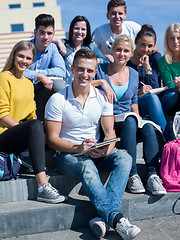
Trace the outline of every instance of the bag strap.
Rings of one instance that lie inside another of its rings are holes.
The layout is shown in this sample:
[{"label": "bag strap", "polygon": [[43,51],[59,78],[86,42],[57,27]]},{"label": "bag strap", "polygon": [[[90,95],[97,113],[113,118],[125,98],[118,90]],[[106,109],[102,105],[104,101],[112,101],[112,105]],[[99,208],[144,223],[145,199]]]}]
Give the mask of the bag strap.
[{"label": "bag strap", "polygon": [[175,209],[177,203],[180,199],[180,197],[174,202],[172,210],[174,214],[179,215],[180,215],[180,212],[176,212]]},{"label": "bag strap", "polygon": [[14,154],[11,154],[9,155],[10,157],[11,168],[12,174],[14,179],[17,179],[17,177],[14,173],[13,166],[13,162]]}]

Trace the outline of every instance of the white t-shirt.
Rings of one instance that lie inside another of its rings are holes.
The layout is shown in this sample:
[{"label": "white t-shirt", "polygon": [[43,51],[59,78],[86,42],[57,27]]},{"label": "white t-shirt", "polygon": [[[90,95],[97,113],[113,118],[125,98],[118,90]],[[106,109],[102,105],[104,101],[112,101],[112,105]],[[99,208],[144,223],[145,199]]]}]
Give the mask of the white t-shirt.
[{"label": "white t-shirt", "polygon": [[105,94],[101,91],[95,88],[90,85],[90,92],[85,104],[84,109],[81,104],[74,96],[72,89],[72,84],[71,84],[59,92],[52,95],[48,101],[46,106],[45,113],[45,119],[48,121],[62,122],[62,125],[59,137],[64,139],[72,143],[81,144],[84,139],[91,138],[96,139],[94,140],[99,141],[100,135],[100,129],[99,131],[100,123],[100,118],[102,117],[113,116],[113,104],[109,103]]},{"label": "white t-shirt", "polygon": [[110,27],[110,23],[106,24],[103,25],[95,29],[92,35],[93,35],[93,37],[92,39],[97,45],[103,53],[104,54],[111,54],[111,46],[114,41],[119,35],[124,34],[130,36],[133,42],[134,43],[136,35],[140,31],[141,27],[140,25],[132,21],[124,21],[122,24],[122,33],[118,35],[114,34],[111,29]]}]

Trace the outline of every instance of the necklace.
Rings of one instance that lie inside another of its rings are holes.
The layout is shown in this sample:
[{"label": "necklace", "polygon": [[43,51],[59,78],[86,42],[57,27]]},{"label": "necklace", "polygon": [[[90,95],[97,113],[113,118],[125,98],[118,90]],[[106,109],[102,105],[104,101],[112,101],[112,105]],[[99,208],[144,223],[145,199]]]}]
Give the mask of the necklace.
[{"label": "necklace", "polygon": [[[112,75],[112,78],[113,82],[118,83],[117,85],[122,86],[122,77],[117,74],[119,73],[116,73]],[[115,83],[114,85],[116,85]]]},{"label": "necklace", "polygon": [[109,74],[109,77],[112,85],[117,86],[122,86],[126,84],[128,79],[127,76],[126,72],[127,73],[126,67],[123,72],[119,72],[113,73],[113,71],[111,72],[110,70],[111,74]]}]

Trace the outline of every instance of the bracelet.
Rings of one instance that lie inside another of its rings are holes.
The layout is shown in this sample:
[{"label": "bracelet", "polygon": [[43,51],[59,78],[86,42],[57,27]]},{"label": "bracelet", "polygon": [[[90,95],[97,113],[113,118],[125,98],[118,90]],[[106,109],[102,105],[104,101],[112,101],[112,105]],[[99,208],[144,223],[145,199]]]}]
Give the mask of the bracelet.
[{"label": "bracelet", "polygon": [[145,69],[145,73],[150,72],[152,72],[152,68],[151,67],[147,69]]}]

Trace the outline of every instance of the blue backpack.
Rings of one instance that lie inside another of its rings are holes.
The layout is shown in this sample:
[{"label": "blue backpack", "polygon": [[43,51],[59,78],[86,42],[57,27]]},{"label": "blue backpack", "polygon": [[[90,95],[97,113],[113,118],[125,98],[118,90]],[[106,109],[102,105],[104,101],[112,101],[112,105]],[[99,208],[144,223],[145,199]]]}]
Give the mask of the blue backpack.
[{"label": "blue backpack", "polygon": [[7,154],[3,152],[0,152],[0,180],[9,180],[13,178],[15,179],[18,177],[16,176],[20,168],[21,164],[19,162],[17,157],[13,154]]}]

